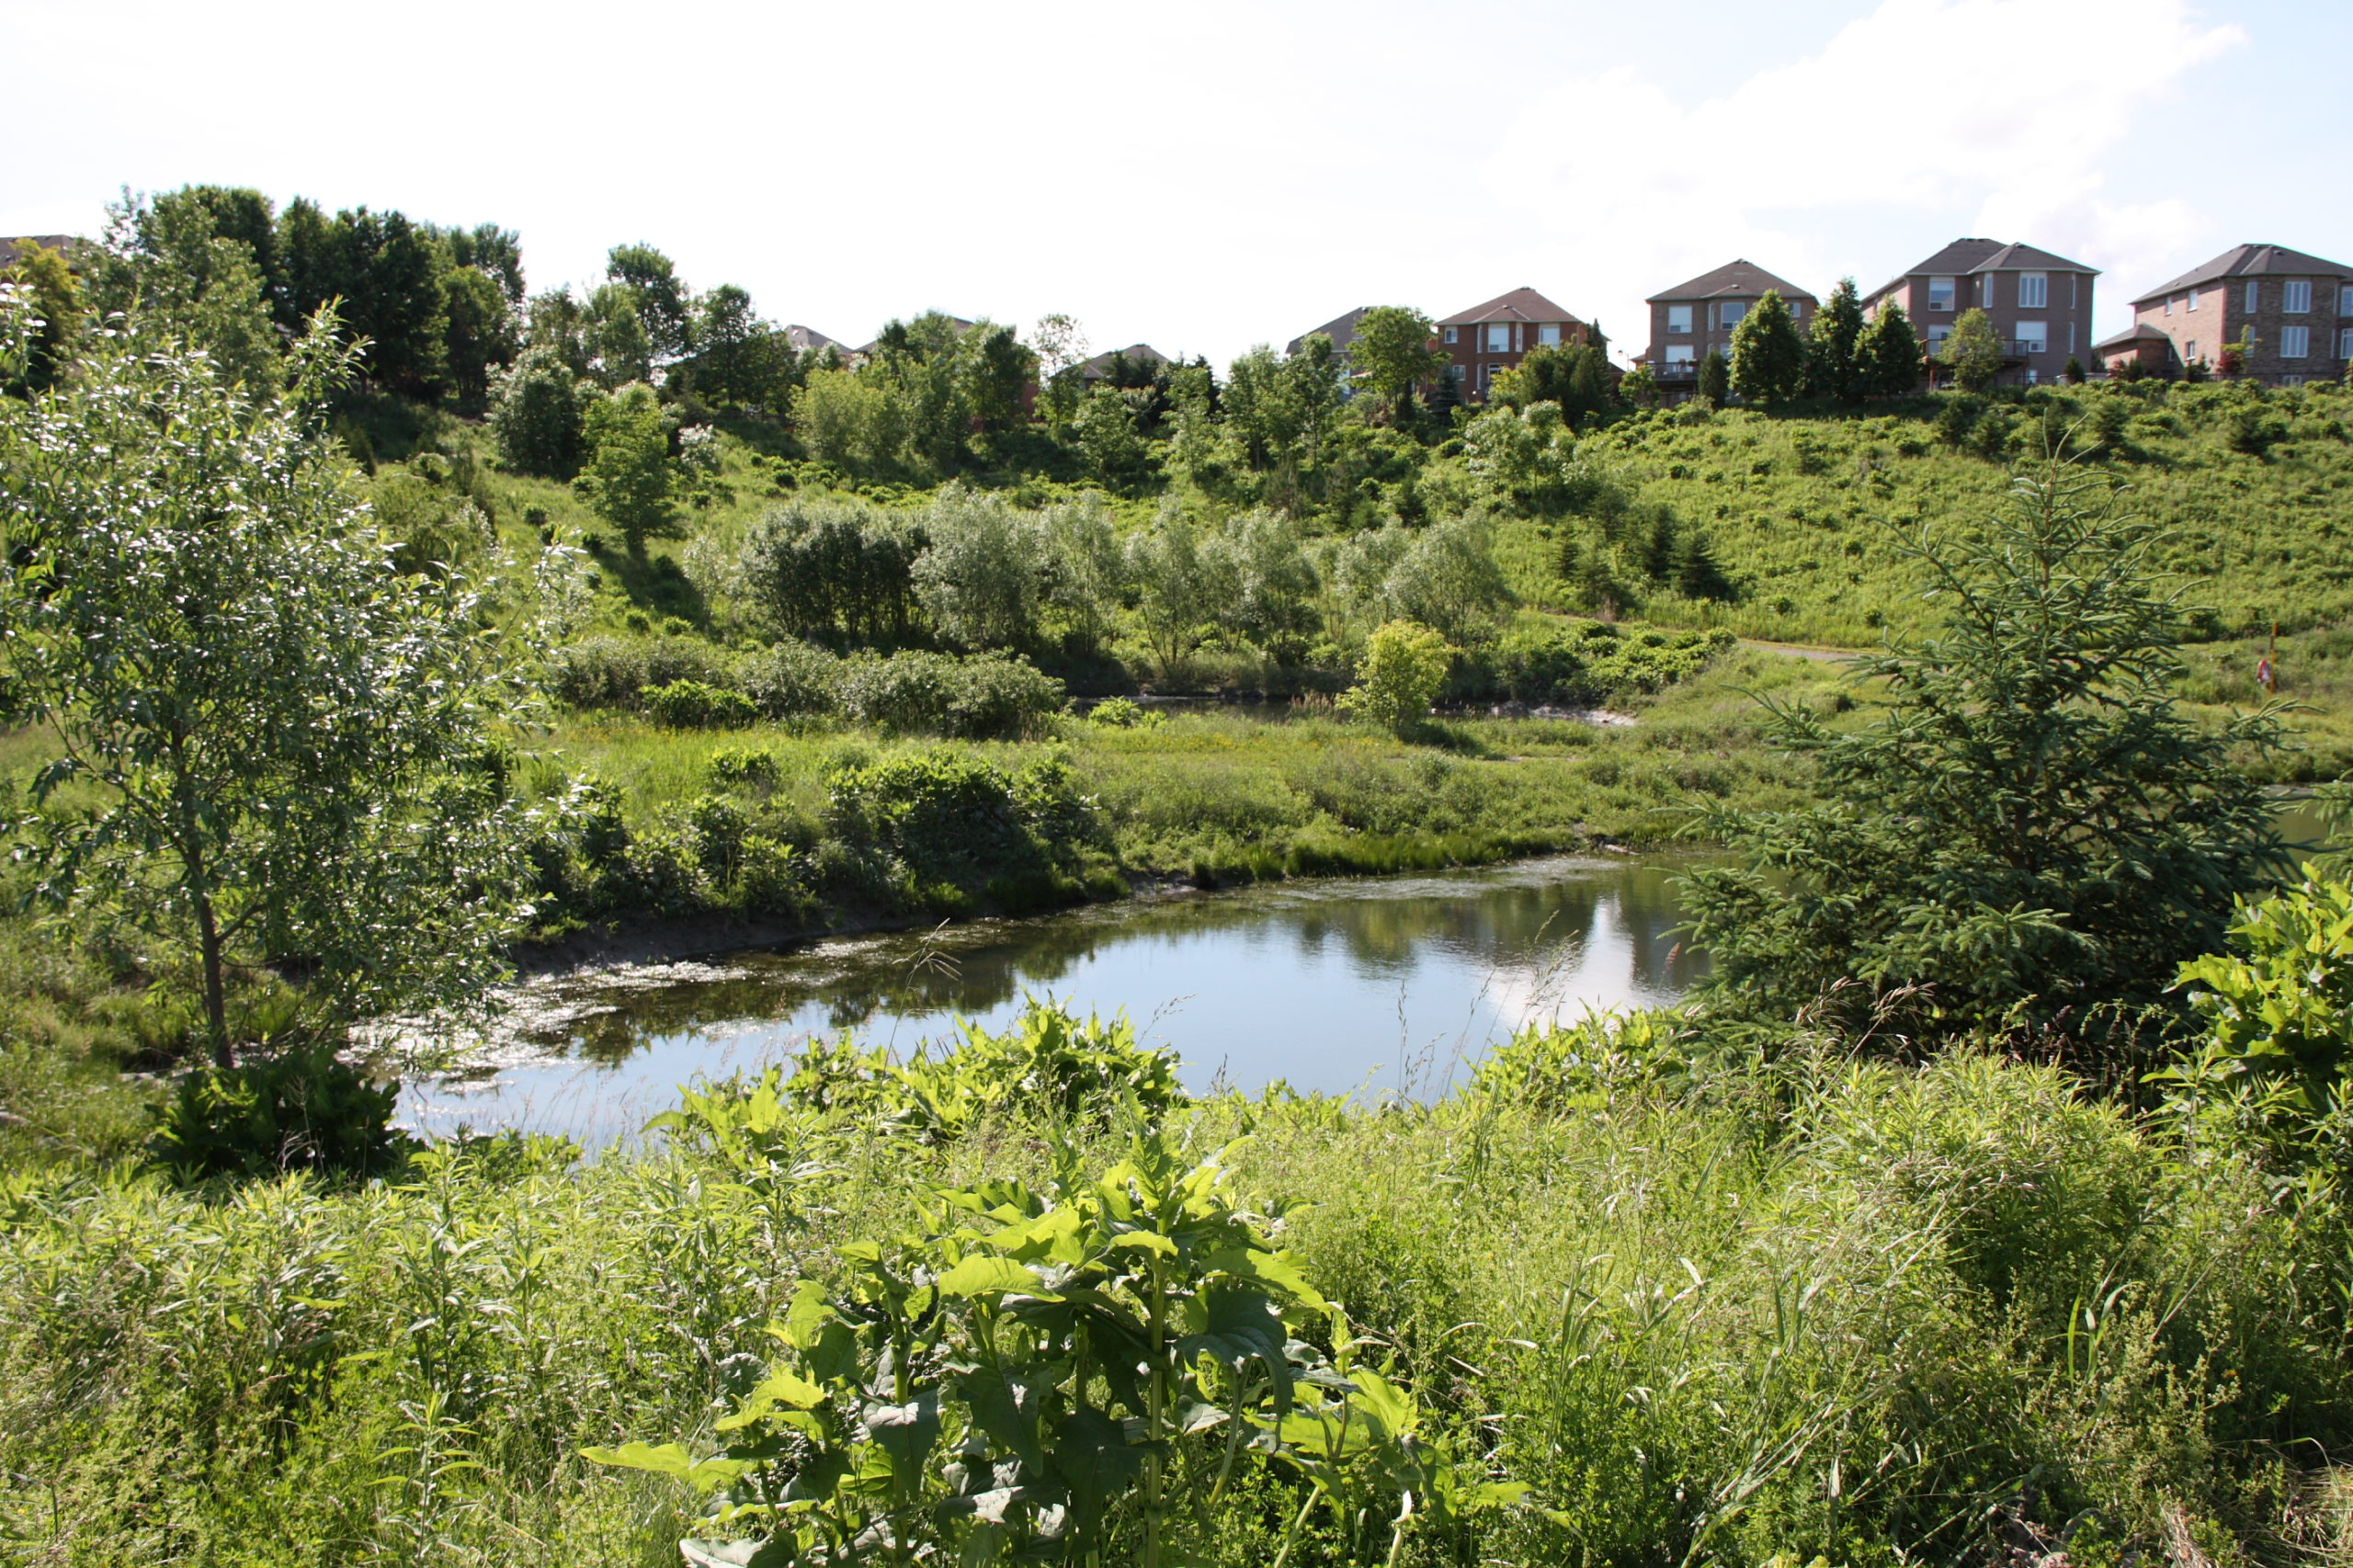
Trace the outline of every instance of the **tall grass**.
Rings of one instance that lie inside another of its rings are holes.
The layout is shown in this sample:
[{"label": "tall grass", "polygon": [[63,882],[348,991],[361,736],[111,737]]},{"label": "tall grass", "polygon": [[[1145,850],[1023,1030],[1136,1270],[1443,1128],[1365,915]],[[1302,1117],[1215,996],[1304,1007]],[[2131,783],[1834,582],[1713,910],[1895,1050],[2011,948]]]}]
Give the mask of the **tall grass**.
[{"label": "tall grass", "polygon": [[[2315,1464],[2348,1435],[2341,1303],[2317,1295],[2318,1265],[2347,1238],[2304,1232],[2258,1167],[2222,1150],[2187,1159],[2164,1126],[2079,1095],[2062,1074],[1962,1053],[1919,1071],[1815,1063],[1806,1075],[1744,1069],[1680,1086],[1640,1075],[1551,1117],[1471,1093],[1426,1109],[1316,1101],[1211,1102],[1174,1123],[1202,1150],[1245,1133],[1230,1164],[1307,1278],[1347,1306],[1373,1358],[1471,1442],[1484,1469],[1532,1487],[1530,1506],[1414,1545],[1415,1561],[1637,1564],[1976,1561],[2018,1539],[2071,1540],[2077,1562],[2155,1547],[2175,1514],[2213,1551],[2327,1534]],[[583,1463],[578,1448],[645,1437],[702,1444],[775,1347],[764,1330],[802,1278],[834,1278],[840,1243],[894,1235],[942,1183],[1042,1174],[1048,1129],[1017,1117],[940,1147],[870,1133],[835,1147],[822,1182],[765,1184],[705,1151],[658,1142],[581,1166],[563,1147],[504,1141],[433,1151],[399,1181],[339,1191],[303,1179],[188,1193],[120,1167],[13,1173],[0,1188],[0,1531],[28,1562],[671,1562],[693,1498],[670,1482]],[[1303,1495],[1273,1471],[1223,1504],[1212,1561],[1262,1563]],[[1328,1535],[1295,1561],[1338,1561]]]}]

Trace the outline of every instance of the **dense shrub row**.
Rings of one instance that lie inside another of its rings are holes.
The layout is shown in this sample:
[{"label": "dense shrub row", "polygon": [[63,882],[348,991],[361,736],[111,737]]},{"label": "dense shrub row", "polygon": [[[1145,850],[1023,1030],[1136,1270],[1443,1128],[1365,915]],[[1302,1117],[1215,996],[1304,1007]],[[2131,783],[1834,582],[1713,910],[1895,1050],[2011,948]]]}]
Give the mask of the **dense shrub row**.
[{"label": "dense shrub row", "polygon": [[788,640],[769,648],[739,654],[695,637],[598,635],[560,648],[552,658],[549,687],[558,699],[575,707],[633,709],[671,728],[737,728],[766,719],[836,716],[893,733],[930,733],[966,738],[1017,738],[1032,733],[1063,702],[1063,684],[1017,656],[989,654],[961,656],[917,650],[837,657],[808,643]]}]

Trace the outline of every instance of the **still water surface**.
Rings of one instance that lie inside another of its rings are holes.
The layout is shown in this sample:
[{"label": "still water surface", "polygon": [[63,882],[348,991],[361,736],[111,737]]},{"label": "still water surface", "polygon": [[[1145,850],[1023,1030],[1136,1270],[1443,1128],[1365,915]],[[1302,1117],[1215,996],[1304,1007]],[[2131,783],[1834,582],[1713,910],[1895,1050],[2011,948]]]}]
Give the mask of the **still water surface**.
[{"label": "still water surface", "polygon": [[1002,1028],[1029,994],[1063,997],[1082,1010],[1127,1011],[1147,1041],[1175,1048],[1191,1089],[1222,1082],[1251,1093],[1279,1078],[1304,1091],[1434,1096],[1520,1024],[1596,1006],[1670,1002],[1688,986],[1704,960],[1676,944],[1672,858],[1552,858],[1489,869],[1404,878],[1323,881],[1136,901],[1030,920],[974,923],[926,934],[874,936],[530,984],[472,1078],[410,1084],[402,1119],[421,1131],[521,1126],[569,1134],[594,1147],[631,1136],[691,1078],[790,1058],[810,1036],[853,1028],[905,1054],[923,1041],[951,1039],[958,1017]]}]

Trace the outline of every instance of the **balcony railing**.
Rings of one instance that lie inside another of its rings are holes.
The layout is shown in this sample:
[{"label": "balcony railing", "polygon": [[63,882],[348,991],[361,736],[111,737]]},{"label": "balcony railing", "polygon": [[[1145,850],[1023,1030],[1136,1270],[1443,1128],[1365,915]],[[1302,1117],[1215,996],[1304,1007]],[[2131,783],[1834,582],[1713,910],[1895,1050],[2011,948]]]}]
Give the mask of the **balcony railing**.
[{"label": "balcony railing", "polygon": [[1695,361],[1674,361],[1651,366],[1654,379],[1662,382],[1696,380],[1699,364]]}]

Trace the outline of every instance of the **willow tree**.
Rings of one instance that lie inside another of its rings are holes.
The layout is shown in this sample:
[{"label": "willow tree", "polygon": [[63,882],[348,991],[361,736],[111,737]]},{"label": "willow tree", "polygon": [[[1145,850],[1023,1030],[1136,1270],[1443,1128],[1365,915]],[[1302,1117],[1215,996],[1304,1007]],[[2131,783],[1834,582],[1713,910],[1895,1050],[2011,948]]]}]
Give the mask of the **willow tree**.
[{"label": "willow tree", "polygon": [[2233,754],[2264,754],[2283,744],[2276,709],[2268,706],[2208,728],[2180,710],[2171,691],[2186,618],[2154,568],[2154,529],[2120,508],[2119,492],[2055,455],[2018,477],[2006,502],[1983,525],[1946,540],[1925,531],[1908,540],[1943,623],[1915,643],[1897,638],[1850,665],[1866,722],[1842,726],[1804,703],[1768,704],[1768,733],[1780,747],[1813,759],[1820,803],[1789,812],[1721,812],[1711,825],[1740,856],[1687,880],[1690,935],[1715,960],[1706,994],[1718,1010],[1780,1019],[1832,992],[1881,999],[1901,993],[1923,1021],[1941,1028],[2056,1019],[2096,1004],[2152,1002],[2172,986],[2181,961],[2221,947],[2238,896],[2268,887],[2288,866],[2269,802]]},{"label": "willow tree", "polygon": [[[59,754],[34,779],[39,818],[27,825],[41,895],[94,921],[182,944],[192,955],[215,1061],[233,1064],[228,996],[241,971],[294,975],[329,1022],[469,1001],[498,972],[524,887],[519,824],[492,760],[503,695],[476,603],[455,574],[404,574],[320,420],[323,395],[350,371],[358,347],[338,345],[325,313],[292,348],[288,398],[249,393],[176,333],[92,340],[67,378],[28,400],[0,400],[0,622],[11,717],[45,725]],[[28,326],[21,310],[0,317],[0,355],[23,353]]]}]

